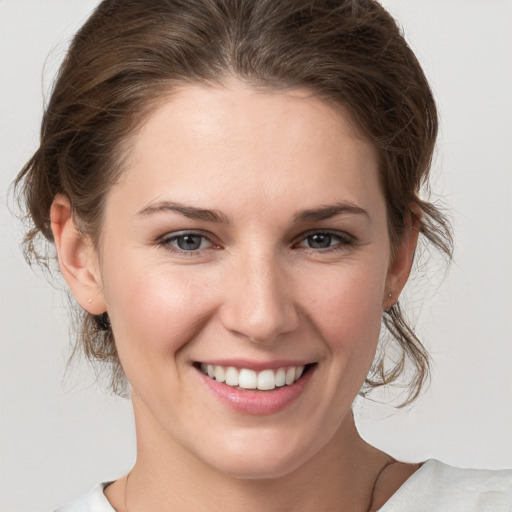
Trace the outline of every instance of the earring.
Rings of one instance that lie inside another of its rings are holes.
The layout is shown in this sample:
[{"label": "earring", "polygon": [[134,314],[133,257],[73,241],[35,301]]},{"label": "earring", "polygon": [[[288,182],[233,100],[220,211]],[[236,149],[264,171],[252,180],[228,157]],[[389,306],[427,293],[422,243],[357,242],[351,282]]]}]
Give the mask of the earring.
[{"label": "earring", "polygon": [[[387,308],[384,312],[388,314],[392,311],[392,309],[395,304],[391,303],[391,304],[388,309]],[[390,302],[392,302],[393,292],[389,292],[388,294],[388,298]]]},{"label": "earring", "polygon": [[90,299],[92,298],[88,299],[88,303],[91,304],[92,303],[92,299]]}]

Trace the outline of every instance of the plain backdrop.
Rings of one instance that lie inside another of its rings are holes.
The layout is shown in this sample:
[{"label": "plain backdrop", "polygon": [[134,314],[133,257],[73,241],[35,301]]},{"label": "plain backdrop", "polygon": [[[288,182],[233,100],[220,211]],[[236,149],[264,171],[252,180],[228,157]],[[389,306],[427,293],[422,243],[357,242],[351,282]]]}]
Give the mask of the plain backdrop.
[{"label": "plain backdrop", "polygon": [[[455,260],[444,282],[442,262],[434,259],[427,273],[419,274],[409,288],[410,311],[417,320],[417,331],[434,357],[431,387],[414,407],[397,411],[390,405],[358,400],[355,410],[360,431],[371,443],[406,461],[437,458],[457,466],[491,468],[512,467],[512,186],[512,0],[385,0],[384,4],[397,17],[426,71],[439,104],[442,125],[434,168],[433,191],[445,200],[453,218],[456,240]],[[130,402],[102,392],[85,363],[64,374],[69,342],[66,300],[58,286],[52,288],[40,273],[29,270],[18,247],[22,230],[9,211],[7,196],[9,184],[36,147],[43,100],[71,36],[98,2],[91,0],[0,0],[0,234],[1,442],[0,509],[4,512],[47,511],[89,489],[96,482],[116,478],[128,470],[136,457]],[[375,398],[388,402],[393,394],[384,394]]]}]

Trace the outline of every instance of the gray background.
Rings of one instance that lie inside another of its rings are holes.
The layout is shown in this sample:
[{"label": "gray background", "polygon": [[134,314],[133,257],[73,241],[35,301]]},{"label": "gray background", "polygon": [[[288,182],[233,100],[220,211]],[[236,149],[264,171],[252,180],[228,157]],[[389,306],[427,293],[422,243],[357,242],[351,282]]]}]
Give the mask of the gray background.
[{"label": "gray background", "polygon": [[[512,2],[508,0],[387,0],[383,3],[397,16],[429,77],[440,106],[442,128],[434,169],[434,191],[445,200],[452,214],[456,237],[455,261],[445,281],[440,262],[434,261],[425,280],[418,276],[409,288],[409,303],[418,322],[417,330],[431,352],[435,363],[431,388],[413,408],[396,412],[392,406],[360,401],[354,405],[360,430],[370,442],[407,461],[434,457],[455,465],[493,468],[512,467],[512,323],[512,196]],[[70,37],[97,2],[92,0],[0,0],[0,337],[1,341],[0,508],[3,512],[47,511],[84,491],[100,480],[114,479],[129,469],[135,458],[134,435],[129,402],[106,395],[96,384],[86,363],[64,374],[69,345],[66,299],[60,291],[26,266],[18,247],[22,229],[7,210],[7,189],[14,176],[35,149],[43,99]],[[393,392],[374,396],[381,401],[392,401]]]}]

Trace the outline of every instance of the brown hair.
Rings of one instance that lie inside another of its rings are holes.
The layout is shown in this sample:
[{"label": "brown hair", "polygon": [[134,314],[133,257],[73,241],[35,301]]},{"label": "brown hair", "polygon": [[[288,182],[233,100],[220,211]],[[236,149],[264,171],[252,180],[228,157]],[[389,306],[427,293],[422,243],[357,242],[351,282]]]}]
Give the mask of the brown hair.
[{"label": "brown hair", "polygon": [[[42,261],[46,253],[37,249],[40,235],[52,242],[49,213],[55,194],[63,193],[70,199],[74,218],[80,230],[98,244],[105,195],[122,172],[124,141],[136,131],[146,117],[175,86],[190,83],[220,83],[233,76],[256,87],[279,89],[302,87],[310,90],[321,98],[344,107],[362,134],[378,149],[382,182],[387,204],[391,246],[395,247],[412,215],[419,222],[421,235],[449,257],[452,248],[449,224],[436,206],[419,198],[419,189],[426,185],[438,127],[436,104],[422,69],[393,18],[375,0],[103,0],[75,36],[58,75],[42,121],[40,147],[19,174],[15,184],[28,209],[31,226],[24,240],[27,258]],[[395,365],[388,369],[383,356],[376,361],[366,382],[371,388],[397,380],[408,360],[414,367],[406,403],[416,398],[428,374],[428,354],[396,305],[383,315],[383,321],[402,352]],[[78,345],[90,359],[112,364],[112,387],[117,393],[123,390],[124,378],[107,314],[95,316],[82,311]]]}]

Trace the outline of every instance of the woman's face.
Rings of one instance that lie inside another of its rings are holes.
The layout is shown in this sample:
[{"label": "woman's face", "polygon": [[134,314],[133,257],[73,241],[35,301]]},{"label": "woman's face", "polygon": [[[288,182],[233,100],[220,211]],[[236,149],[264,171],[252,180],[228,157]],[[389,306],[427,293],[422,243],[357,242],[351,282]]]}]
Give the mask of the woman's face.
[{"label": "woman's face", "polygon": [[284,475],[328,447],[342,425],[372,363],[379,334],[382,310],[390,305],[388,293],[401,291],[400,271],[391,263],[385,201],[379,184],[376,151],[357,136],[344,114],[302,91],[260,92],[235,82],[230,88],[191,86],[175,92],[151,115],[132,142],[124,176],[107,195],[98,266],[98,289],[110,317],[122,364],[132,388],[136,422],[146,441],[191,455],[194,459],[226,474],[252,478]]}]

